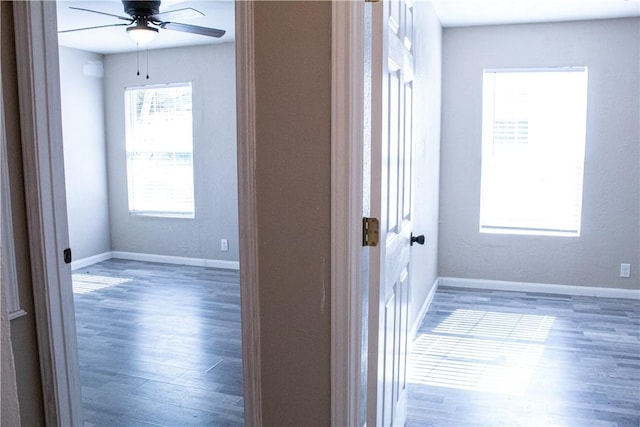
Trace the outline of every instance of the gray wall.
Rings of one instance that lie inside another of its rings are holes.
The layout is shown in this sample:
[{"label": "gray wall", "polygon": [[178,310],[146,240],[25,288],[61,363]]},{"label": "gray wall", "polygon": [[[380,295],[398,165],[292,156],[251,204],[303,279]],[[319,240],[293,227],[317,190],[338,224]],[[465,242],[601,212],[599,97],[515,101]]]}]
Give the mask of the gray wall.
[{"label": "gray wall", "polygon": [[105,135],[105,123],[103,77],[103,55],[67,48],[59,47],[61,85],[63,137],[69,237],[74,259],[81,259],[107,252],[111,250]]},{"label": "gray wall", "polygon": [[[145,79],[146,71],[146,53],[140,52],[141,76],[136,75],[136,53],[109,55],[105,56],[105,103],[106,107],[108,171],[112,245],[113,251],[121,251],[220,260],[238,261],[238,241],[235,77],[235,44],[220,44],[176,49],[149,50],[149,80]],[[192,82],[193,94],[193,133],[195,196],[195,219],[164,218],[129,215],[128,208],[125,152],[124,87],[169,83]],[[220,251],[221,238],[229,239],[229,252]]]},{"label": "gray wall", "polygon": [[440,125],[442,28],[430,2],[415,2],[415,20],[421,24],[416,25],[414,64],[415,71],[414,92],[414,155],[413,162],[414,184],[414,217],[413,230],[414,234],[425,234],[426,242],[424,246],[413,245],[412,250],[412,262],[409,325],[416,321],[420,309],[437,278],[438,242],[439,171],[440,153]]},{"label": "gray wall", "polygon": [[[441,163],[439,263],[440,276],[591,286],[638,288],[640,263],[639,204],[639,151],[640,129],[638,121],[640,76],[640,19],[620,19],[564,23],[459,28],[445,29],[443,40],[443,117]],[[587,65],[589,74],[588,115],[582,220],[581,237],[555,237],[479,234],[482,68],[559,66],[560,65]],[[632,263],[632,278],[618,278],[621,262]]]},{"label": "gray wall", "polygon": [[331,196],[331,2],[255,2],[255,9],[256,161],[257,205],[259,238],[258,259],[263,425],[268,426],[330,426],[331,286],[330,239]]}]

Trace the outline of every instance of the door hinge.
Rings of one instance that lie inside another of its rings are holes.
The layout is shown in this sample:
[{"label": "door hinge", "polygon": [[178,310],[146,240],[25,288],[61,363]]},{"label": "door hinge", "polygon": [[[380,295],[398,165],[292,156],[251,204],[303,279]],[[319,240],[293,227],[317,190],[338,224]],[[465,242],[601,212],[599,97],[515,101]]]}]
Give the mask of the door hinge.
[{"label": "door hinge", "polygon": [[379,223],[378,219],[374,218],[363,217],[363,240],[362,242],[363,246],[377,246],[379,237]]},{"label": "door hinge", "polygon": [[70,248],[66,248],[63,252],[64,261],[66,264],[70,264],[72,261],[72,253]]}]

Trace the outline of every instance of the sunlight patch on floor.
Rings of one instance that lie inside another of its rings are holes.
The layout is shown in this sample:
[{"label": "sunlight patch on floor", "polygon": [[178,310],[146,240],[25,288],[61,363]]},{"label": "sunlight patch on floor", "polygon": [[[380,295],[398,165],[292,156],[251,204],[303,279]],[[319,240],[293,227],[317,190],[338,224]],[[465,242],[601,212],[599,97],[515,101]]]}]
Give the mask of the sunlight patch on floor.
[{"label": "sunlight patch on floor", "polygon": [[85,274],[77,273],[79,274],[72,274],[73,290],[73,294],[83,294],[106,288],[130,282],[132,279],[124,278],[119,278],[104,276]]},{"label": "sunlight patch on floor", "polygon": [[530,315],[524,314],[492,312],[473,310],[458,309],[449,316],[435,328],[432,332],[449,334],[479,336],[483,337],[516,339],[543,342],[548,336],[555,317],[551,316]]},{"label": "sunlight patch on floor", "polygon": [[555,319],[551,316],[528,315],[470,310],[456,310],[428,334],[422,334],[413,343],[410,358],[409,381],[415,383],[477,391],[489,392],[519,396],[524,394],[542,355],[545,347],[542,343],[546,340]]}]

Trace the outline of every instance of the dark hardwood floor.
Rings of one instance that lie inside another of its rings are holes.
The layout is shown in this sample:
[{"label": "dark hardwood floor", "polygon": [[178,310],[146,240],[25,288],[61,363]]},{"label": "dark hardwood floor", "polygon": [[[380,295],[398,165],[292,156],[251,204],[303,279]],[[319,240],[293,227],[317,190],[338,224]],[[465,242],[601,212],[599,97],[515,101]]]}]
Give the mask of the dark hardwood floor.
[{"label": "dark hardwood floor", "polygon": [[622,426],[639,427],[640,420],[640,301],[632,300],[467,289],[440,287],[437,292],[415,340],[410,357],[408,426]]},{"label": "dark hardwood floor", "polygon": [[239,275],[238,271],[112,259],[73,271],[73,281],[85,426],[239,426],[243,424],[243,407]]}]

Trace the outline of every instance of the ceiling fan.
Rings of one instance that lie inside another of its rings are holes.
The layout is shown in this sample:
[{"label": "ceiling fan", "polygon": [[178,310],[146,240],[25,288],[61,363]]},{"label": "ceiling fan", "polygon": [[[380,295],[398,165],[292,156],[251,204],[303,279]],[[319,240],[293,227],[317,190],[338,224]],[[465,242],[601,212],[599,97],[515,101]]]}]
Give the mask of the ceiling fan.
[{"label": "ceiling fan", "polygon": [[128,16],[122,16],[95,10],[76,7],[70,7],[70,9],[110,16],[126,22],[72,29],[59,31],[59,33],[64,33],[116,26],[125,26],[128,35],[139,44],[146,44],[153,40],[158,33],[160,29],[165,29],[219,38],[225,34],[226,30],[198,26],[174,22],[173,19],[186,19],[205,15],[201,12],[192,8],[185,8],[162,12],[159,11],[161,0],[122,0],[124,11]]}]

